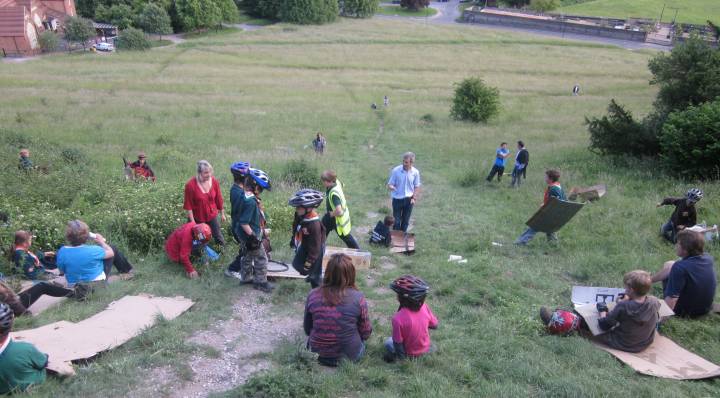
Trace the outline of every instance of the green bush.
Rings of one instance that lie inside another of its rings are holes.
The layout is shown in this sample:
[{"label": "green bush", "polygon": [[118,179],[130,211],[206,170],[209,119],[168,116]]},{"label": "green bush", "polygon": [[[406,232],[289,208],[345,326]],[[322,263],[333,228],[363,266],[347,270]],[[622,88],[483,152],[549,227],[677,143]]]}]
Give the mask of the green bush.
[{"label": "green bush", "polygon": [[319,381],[314,379],[311,373],[300,372],[296,371],[292,372],[281,370],[267,372],[253,377],[245,384],[237,390],[233,396],[258,398],[310,398],[318,396],[322,396]]},{"label": "green bush", "polygon": [[40,34],[38,38],[39,44],[43,52],[52,52],[58,49],[59,45],[59,39],[57,35],[52,31],[46,30]]},{"label": "green bush", "polygon": [[659,145],[656,135],[642,124],[634,120],[631,113],[612,99],[608,107],[608,115],[598,118],[584,119],[590,134],[590,150],[603,155],[613,155],[630,154],[635,156],[654,155],[658,153]]},{"label": "green bush", "polygon": [[151,44],[142,31],[138,29],[133,28],[129,28],[120,32],[119,39],[117,43],[118,49],[127,50],[146,50],[151,48]]},{"label": "green bush", "polygon": [[379,3],[379,0],[340,0],[339,3],[340,14],[347,17],[366,18],[372,17],[377,11]]},{"label": "green bush", "polygon": [[285,165],[281,174],[280,181],[288,185],[298,186],[305,188],[321,189],[320,171],[318,169],[315,165],[303,159],[298,160],[291,160]]},{"label": "green bush", "polygon": [[458,120],[463,120],[475,122],[485,122],[490,118],[498,113],[500,108],[499,92],[497,88],[487,86],[480,78],[472,77],[464,80],[456,86],[451,112],[451,116]]},{"label": "green bush", "polygon": [[279,19],[285,22],[289,22],[299,24],[322,24],[332,22],[336,20],[339,12],[337,0],[285,0],[279,12]]},{"label": "green bush", "polygon": [[716,179],[720,177],[720,99],[695,107],[689,107],[684,111],[671,113],[663,127],[660,137],[661,157],[663,162],[673,174],[687,178]]},{"label": "green bush", "polygon": [[530,0],[530,7],[533,11],[542,12],[547,12],[556,9],[559,5],[557,0]]},{"label": "green bush", "polygon": [[429,0],[400,0],[400,4],[402,8],[406,8],[412,10],[418,10],[422,8],[428,7],[430,2]]},{"label": "green bush", "polygon": [[466,170],[458,179],[458,184],[462,187],[469,187],[477,185],[483,180],[484,176],[481,171],[474,167],[473,167]]}]

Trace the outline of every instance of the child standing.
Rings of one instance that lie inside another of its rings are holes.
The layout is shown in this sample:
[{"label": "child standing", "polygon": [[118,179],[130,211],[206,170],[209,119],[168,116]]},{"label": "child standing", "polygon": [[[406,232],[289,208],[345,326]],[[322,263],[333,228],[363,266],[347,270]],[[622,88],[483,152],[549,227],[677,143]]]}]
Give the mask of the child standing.
[{"label": "child standing", "polygon": [[418,357],[435,350],[430,341],[429,329],[436,329],[439,322],[428,306],[424,303],[429,287],[422,279],[412,275],[403,275],[392,282],[390,288],[397,293],[397,298],[400,305],[398,312],[392,317],[392,325],[393,331],[392,336],[385,341],[386,352],[384,359],[389,362],[407,357]]},{"label": "child standing", "polygon": [[375,227],[370,236],[369,240],[371,244],[379,244],[383,245],[387,247],[391,244],[391,237],[390,230],[395,223],[395,219],[392,215],[387,215],[383,221],[378,221]]},{"label": "child standing", "polygon": [[[545,206],[549,202],[550,198],[554,197],[560,200],[566,200],[565,194],[559,181],[560,176],[560,172],[554,169],[546,170],[545,176],[545,180],[547,187],[544,194],[544,198],[541,206]],[[527,245],[528,242],[533,239],[537,231],[529,227],[515,242],[516,245]],[[557,237],[556,233],[547,233],[547,239],[550,241],[556,241]]]},{"label": "child standing", "polygon": [[241,252],[241,284],[247,284],[252,283],[254,288],[270,294],[275,287],[267,281],[267,254],[262,244],[263,232],[261,221],[264,217],[261,213],[260,205],[256,198],[264,189],[271,190],[270,179],[264,171],[257,169],[250,168],[244,183],[244,194],[242,208],[238,222],[240,227],[237,233]]},{"label": "child standing", "polygon": [[670,218],[661,228],[661,235],[670,242],[675,243],[678,231],[694,226],[697,222],[697,212],[695,204],[703,198],[703,191],[698,188],[693,188],[688,190],[684,198],[678,198],[668,197],[656,205],[658,207],[669,205],[675,206],[675,209]]},{"label": "child standing", "polygon": [[[250,166],[248,162],[239,161],[232,164],[230,170],[233,176],[233,184],[230,190],[231,212],[231,231],[236,242],[240,243],[240,224],[239,222],[245,195],[244,185],[244,181],[247,176]],[[241,245],[237,256],[224,272],[225,276],[241,279],[240,271],[242,262],[243,245]]]},{"label": "child standing", "polygon": [[47,279],[48,273],[45,267],[46,261],[54,260],[55,252],[49,252],[45,253],[41,252],[33,253],[29,250],[32,243],[32,236],[28,231],[21,230],[15,232],[14,243],[10,252],[13,253],[13,261],[17,271],[22,271],[25,277],[31,280],[42,279]]},{"label": "child standing", "polygon": [[6,303],[0,303],[0,394],[7,394],[12,392],[25,391],[32,386],[41,384],[45,381],[46,375],[45,369],[48,363],[48,356],[38,351],[36,347],[26,342],[16,342],[9,336],[14,320],[14,313]]},{"label": "child standing", "polygon": [[307,275],[306,281],[310,283],[312,289],[320,286],[323,256],[325,247],[325,229],[315,209],[323,202],[323,194],[313,189],[303,189],[298,191],[289,199],[288,204],[295,207],[296,214],[292,229],[294,233],[291,243],[296,252],[292,265],[301,275]]},{"label": "child standing", "polygon": [[505,162],[506,158],[510,156],[510,152],[507,148],[507,142],[502,142],[499,147],[496,151],[496,157],[492,168],[486,180],[489,182],[491,182],[496,173],[498,182],[500,182],[505,168]]}]

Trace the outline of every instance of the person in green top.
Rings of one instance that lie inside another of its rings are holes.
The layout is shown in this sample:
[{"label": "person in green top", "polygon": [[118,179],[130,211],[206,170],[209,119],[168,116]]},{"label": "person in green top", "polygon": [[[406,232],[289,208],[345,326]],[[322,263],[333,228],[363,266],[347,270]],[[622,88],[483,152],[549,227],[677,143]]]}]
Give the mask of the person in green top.
[{"label": "person in green top", "polygon": [[30,170],[34,168],[33,163],[30,159],[30,153],[28,149],[24,148],[20,150],[19,155],[19,159],[18,168],[21,170]]},{"label": "person in green top", "polygon": [[[544,197],[541,206],[546,206],[552,197],[562,200],[566,200],[565,194],[559,181],[560,177],[560,172],[554,169],[550,169],[545,172],[545,180],[547,187],[544,193]],[[514,243],[521,246],[527,245],[528,242],[533,239],[537,231],[530,227],[525,231]],[[557,241],[557,235],[554,233],[546,233],[548,241]]]},{"label": "person in green top", "polygon": [[341,182],[337,178],[335,171],[331,170],[327,170],[322,173],[321,178],[326,190],[326,209],[327,211],[322,220],[326,230],[326,236],[334,229],[340,238],[348,248],[360,249],[359,245],[351,233],[351,226],[350,213],[344,195]]},{"label": "person in green top", "polygon": [[0,394],[5,394],[13,392],[26,391],[32,386],[42,384],[46,378],[46,373],[45,369],[48,363],[48,356],[29,343],[25,342],[17,342],[11,339],[9,335],[14,321],[14,313],[8,305],[0,302]]},{"label": "person in green top", "polygon": [[252,284],[255,289],[268,293],[272,292],[275,286],[267,281],[267,265],[268,261],[267,254],[262,244],[263,231],[261,225],[261,220],[264,216],[256,198],[262,191],[271,189],[271,181],[265,172],[258,169],[250,168],[244,182],[244,194],[238,221],[239,228],[235,232],[240,248],[241,266],[240,264],[241,284]]}]

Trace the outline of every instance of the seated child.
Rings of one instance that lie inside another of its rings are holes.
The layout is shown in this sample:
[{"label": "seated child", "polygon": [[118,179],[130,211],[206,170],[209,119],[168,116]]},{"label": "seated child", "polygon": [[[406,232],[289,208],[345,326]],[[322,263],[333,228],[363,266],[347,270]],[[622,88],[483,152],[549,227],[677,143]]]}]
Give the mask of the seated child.
[{"label": "seated child", "polygon": [[18,169],[23,170],[30,170],[34,168],[33,163],[30,159],[30,152],[28,149],[24,148],[20,150],[19,154],[19,158]]},{"label": "seated child", "polygon": [[54,268],[55,252],[41,252],[33,253],[30,249],[32,242],[32,234],[23,230],[15,232],[14,244],[11,248],[10,253],[13,253],[13,260],[16,270],[23,273],[25,277],[32,280],[41,279],[52,279],[54,276],[46,270],[46,266],[51,269]]},{"label": "seated child", "polygon": [[386,246],[390,246],[391,242],[391,236],[390,231],[395,222],[395,218],[391,215],[387,215],[383,221],[378,221],[374,229],[371,233],[369,240],[370,244],[377,244]]},{"label": "seated child", "polygon": [[389,362],[407,357],[418,357],[435,350],[430,341],[429,329],[436,329],[439,322],[428,306],[424,303],[429,287],[423,279],[410,275],[405,275],[398,278],[391,283],[390,288],[396,292],[400,307],[398,311],[392,318],[393,334],[385,342],[386,353],[384,359]]},{"label": "seated child", "polygon": [[41,384],[45,381],[46,373],[45,369],[48,363],[48,356],[29,343],[25,342],[17,342],[11,339],[9,335],[15,318],[13,312],[7,304],[0,302],[0,394],[7,394],[12,392],[25,391],[32,386]]},{"label": "seated child", "polygon": [[289,205],[295,207],[296,214],[293,224],[293,229],[294,234],[291,243],[296,252],[291,265],[302,275],[307,275],[306,281],[310,283],[312,289],[319,287],[321,282],[322,266],[325,245],[326,233],[325,228],[318,215],[316,209],[322,202],[324,198],[321,192],[311,189],[302,189],[294,194],[288,201]]}]

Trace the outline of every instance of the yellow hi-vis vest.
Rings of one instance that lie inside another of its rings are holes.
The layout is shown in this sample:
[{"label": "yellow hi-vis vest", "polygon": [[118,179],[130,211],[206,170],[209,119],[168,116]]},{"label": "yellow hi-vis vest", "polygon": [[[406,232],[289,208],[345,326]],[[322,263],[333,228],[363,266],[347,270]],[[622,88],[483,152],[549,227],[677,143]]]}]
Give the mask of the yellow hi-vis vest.
[{"label": "yellow hi-vis vest", "polygon": [[328,196],[328,200],[332,207],[332,200],[333,196],[339,198],[341,207],[343,214],[335,218],[337,235],[341,236],[345,236],[350,234],[351,230],[351,226],[350,213],[348,208],[346,202],[341,186],[342,185],[340,181],[336,179],[336,183],[334,187],[330,189]]}]

